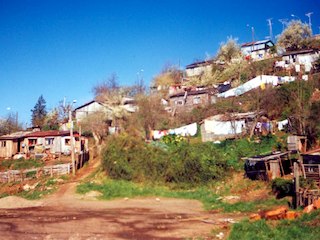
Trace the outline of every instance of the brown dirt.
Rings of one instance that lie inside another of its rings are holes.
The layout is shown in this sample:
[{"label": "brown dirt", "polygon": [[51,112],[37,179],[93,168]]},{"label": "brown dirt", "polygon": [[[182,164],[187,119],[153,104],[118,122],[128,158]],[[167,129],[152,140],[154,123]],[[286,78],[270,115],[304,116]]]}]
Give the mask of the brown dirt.
[{"label": "brown dirt", "polygon": [[75,179],[67,184],[63,184],[57,192],[39,201],[30,201],[16,197],[11,197],[0,200],[0,239],[140,239],[180,239],[202,237],[205,239],[215,239],[215,235],[212,235],[211,231],[222,232],[226,232],[229,228],[231,222],[240,220],[243,216],[204,212],[200,202],[194,200],[159,198],[155,197],[149,198],[121,199],[109,201],[100,201],[93,198],[88,199],[75,193],[75,189],[78,183],[79,178],[87,176],[99,163],[95,163],[87,168],[81,170]]}]

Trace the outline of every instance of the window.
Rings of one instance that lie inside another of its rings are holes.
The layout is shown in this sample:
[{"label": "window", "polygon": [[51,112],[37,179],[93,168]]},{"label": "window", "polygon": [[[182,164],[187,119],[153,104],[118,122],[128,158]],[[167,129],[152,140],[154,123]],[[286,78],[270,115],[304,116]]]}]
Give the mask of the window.
[{"label": "window", "polygon": [[65,139],[65,145],[71,145],[71,143],[70,139]]},{"label": "window", "polygon": [[0,141],[0,147],[4,148],[5,146],[6,148],[6,141]]},{"label": "window", "polygon": [[198,96],[197,96],[193,98],[193,104],[200,104],[201,100],[202,99]]},{"label": "window", "polygon": [[38,144],[37,143],[37,139],[28,139],[28,145],[30,146]]},{"label": "window", "polygon": [[53,145],[54,141],[54,138],[45,138],[45,145]]},{"label": "window", "polygon": [[183,105],[183,100],[177,100],[176,102],[175,100],[175,105]]}]

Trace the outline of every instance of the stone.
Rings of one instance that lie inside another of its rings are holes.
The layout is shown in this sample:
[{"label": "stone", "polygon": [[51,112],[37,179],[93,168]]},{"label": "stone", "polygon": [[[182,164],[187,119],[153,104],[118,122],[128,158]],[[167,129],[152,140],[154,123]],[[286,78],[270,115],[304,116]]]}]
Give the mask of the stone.
[{"label": "stone", "polygon": [[316,200],[315,200],[313,204],[315,209],[320,209],[320,198]]},{"label": "stone", "polygon": [[295,212],[293,211],[288,211],[286,214],[286,215],[285,219],[292,220],[297,218],[298,216],[299,215]]},{"label": "stone", "polygon": [[261,220],[261,216],[259,214],[253,213],[255,214],[252,214],[249,216],[250,220],[255,221]]},{"label": "stone", "polygon": [[275,210],[267,211],[265,214],[265,218],[268,220],[277,220],[284,219],[286,216],[286,212],[289,210],[285,207],[281,207]]},{"label": "stone", "polygon": [[313,211],[314,210],[314,206],[315,205],[311,204],[307,206],[306,206],[303,211],[303,213],[309,213]]}]

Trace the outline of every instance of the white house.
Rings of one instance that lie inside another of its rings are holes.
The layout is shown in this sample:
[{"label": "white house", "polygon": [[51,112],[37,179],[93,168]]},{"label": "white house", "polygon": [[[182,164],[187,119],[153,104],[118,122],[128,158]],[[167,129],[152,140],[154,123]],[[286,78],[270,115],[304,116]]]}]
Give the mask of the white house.
[{"label": "white house", "polygon": [[31,153],[42,152],[48,149],[52,153],[71,153],[71,141],[73,141],[75,148],[75,152],[86,151],[88,150],[88,138],[81,136],[76,132],[74,132],[72,140],[70,136],[70,131],[63,131],[51,130],[49,131],[38,131],[30,133],[24,136],[25,153]]},{"label": "white house", "polygon": [[297,65],[304,65],[306,73],[310,71],[314,62],[320,57],[320,51],[319,51],[312,49],[306,49],[304,50],[300,50],[296,51],[286,52],[282,54],[282,61],[277,61],[275,66],[278,67],[287,68],[291,68],[296,66]]},{"label": "white house", "polygon": [[104,105],[98,101],[94,100],[91,101],[82,105],[78,107],[74,110],[75,114],[75,117],[78,123],[80,121],[89,115],[93,113],[101,112],[106,113],[111,113],[111,109],[108,108]]},{"label": "white house", "polygon": [[246,133],[249,126],[248,122],[252,122],[256,115],[254,112],[249,112],[247,113],[221,114],[209,117],[204,120],[201,125],[201,134],[203,142],[212,141],[218,141],[236,137],[238,135]]},{"label": "white house", "polygon": [[262,41],[258,41],[247,43],[245,43],[241,45],[241,50],[244,56],[246,57],[250,56],[251,59],[256,60],[261,60],[266,58],[270,56],[270,48],[274,46],[274,43],[270,40],[260,40]]}]

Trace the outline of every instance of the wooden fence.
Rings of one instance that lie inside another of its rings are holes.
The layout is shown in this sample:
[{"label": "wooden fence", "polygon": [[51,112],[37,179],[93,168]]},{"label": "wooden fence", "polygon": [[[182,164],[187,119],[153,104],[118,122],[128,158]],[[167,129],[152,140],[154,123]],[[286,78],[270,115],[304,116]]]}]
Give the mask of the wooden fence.
[{"label": "wooden fence", "polygon": [[67,163],[65,164],[61,164],[30,169],[22,170],[9,170],[5,172],[0,172],[0,182],[3,183],[11,182],[22,181],[34,178],[39,178],[39,177],[44,175],[51,176],[56,176],[68,174],[72,171],[72,165],[71,163]]},{"label": "wooden fence", "polygon": [[[299,207],[301,206],[303,207],[311,204],[316,200],[320,198],[320,165],[318,164],[309,164],[297,163],[298,162],[294,163],[294,169],[295,195],[295,207]],[[309,186],[304,186],[301,183],[302,178],[308,185]]]}]

